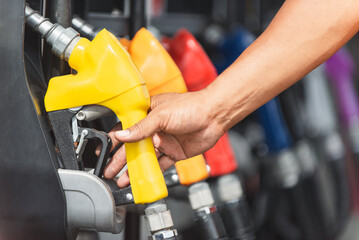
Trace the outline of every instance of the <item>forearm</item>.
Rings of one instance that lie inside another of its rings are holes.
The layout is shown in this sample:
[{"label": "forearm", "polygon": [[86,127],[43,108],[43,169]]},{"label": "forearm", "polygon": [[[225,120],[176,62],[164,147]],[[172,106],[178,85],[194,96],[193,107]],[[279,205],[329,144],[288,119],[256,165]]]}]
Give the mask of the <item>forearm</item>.
[{"label": "forearm", "polygon": [[275,96],[293,84],[326,60],[347,42],[359,29],[359,0],[354,0],[287,0],[265,32],[224,72],[205,90],[210,99],[211,116],[225,131]]}]

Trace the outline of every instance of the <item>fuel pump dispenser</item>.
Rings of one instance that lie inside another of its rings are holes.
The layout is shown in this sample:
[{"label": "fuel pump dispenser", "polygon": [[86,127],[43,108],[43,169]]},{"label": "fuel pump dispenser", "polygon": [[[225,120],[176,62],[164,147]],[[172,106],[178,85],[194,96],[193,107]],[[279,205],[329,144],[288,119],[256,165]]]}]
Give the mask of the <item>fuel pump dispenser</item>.
[{"label": "fuel pump dispenser", "polygon": [[[0,188],[2,193],[0,197],[0,234],[2,239],[50,239],[57,240],[72,239],[67,235],[66,216],[66,205],[62,186],[58,173],[59,164],[57,158],[48,128],[42,101],[45,91],[43,74],[39,70],[41,66],[39,46],[40,38],[24,26],[24,15],[25,1],[19,1],[3,0],[1,4],[0,12],[1,18],[0,50],[2,58],[0,66],[1,79],[0,98],[2,103],[0,107],[2,113],[0,117],[1,141],[0,150],[2,154],[1,161]],[[33,7],[41,9],[42,5],[39,3]]]}]

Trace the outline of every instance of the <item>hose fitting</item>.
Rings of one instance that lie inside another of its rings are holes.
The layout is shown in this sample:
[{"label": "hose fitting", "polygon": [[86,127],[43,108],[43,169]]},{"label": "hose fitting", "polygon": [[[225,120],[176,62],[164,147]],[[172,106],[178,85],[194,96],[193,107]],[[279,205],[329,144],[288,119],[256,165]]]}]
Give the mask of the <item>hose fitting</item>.
[{"label": "hose fitting", "polygon": [[27,5],[26,4],[25,13],[25,20],[28,25],[36,31],[38,32],[45,38],[46,42],[52,46],[52,52],[58,57],[67,61],[68,61],[72,51],[77,43],[80,39],[79,33],[72,28],[65,28],[58,24],[54,24],[49,21],[49,19],[45,18],[38,12],[34,10]]}]

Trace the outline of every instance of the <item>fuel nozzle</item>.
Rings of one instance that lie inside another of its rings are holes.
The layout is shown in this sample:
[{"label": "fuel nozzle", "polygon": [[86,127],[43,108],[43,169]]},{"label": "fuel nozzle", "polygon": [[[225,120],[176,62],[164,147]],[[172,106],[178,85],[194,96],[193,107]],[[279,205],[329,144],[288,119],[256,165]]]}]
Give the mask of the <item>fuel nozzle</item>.
[{"label": "fuel nozzle", "polygon": [[25,11],[25,20],[29,26],[39,33],[45,38],[46,42],[52,46],[52,52],[58,57],[67,61],[69,60],[72,51],[77,43],[80,39],[79,33],[72,28],[71,27],[65,28],[58,24],[51,23],[49,19],[45,18],[38,12],[34,10],[27,5],[26,4]]},{"label": "fuel nozzle", "polygon": [[[171,57],[157,39],[146,28],[141,28],[130,42],[128,39],[125,44],[121,38],[121,43],[126,45],[127,49],[136,65],[142,74],[149,90],[151,96],[158,94],[174,92],[179,93],[183,93],[187,92],[186,84],[180,71]],[[177,171],[179,183],[183,185],[190,185],[206,179],[209,175],[203,155],[199,155],[188,159],[176,162],[175,166]]]},{"label": "fuel nozzle", "polygon": [[[208,86],[218,75],[216,70],[213,64],[197,40],[189,31],[182,29],[176,35],[173,39],[166,38],[162,40],[166,44],[169,53],[176,63],[181,71],[189,91],[198,91]],[[233,150],[230,145],[228,134],[226,132],[211,149],[204,153],[205,158],[211,170],[209,174],[213,177],[220,176],[234,172],[237,168],[237,163],[234,156]]]},{"label": "fuel nozzle", "polygon": [[[40,33],[52,47],[54,54],[67,60],[71,68],[75,69],[77,73],[51,78],[45,97],[45,109],[49,114],[72,108],[90,105],[99,105],[109,108],[115,113],[122,123],[123,128],[127,129],[146,117],[150,104],[150,96],[144,79],[129,55],[114,35],[104,29],[100,31],[92,41],[79,37],[77,32],[70,28],[66,28],[52,23],[27,6],[25,15],[27,24]],[[127,164],[134,199],[134,203],[150,203],[166,197],[168,194],[163,175],[159,166],[151,137],[137,142],[125,143]]]}]

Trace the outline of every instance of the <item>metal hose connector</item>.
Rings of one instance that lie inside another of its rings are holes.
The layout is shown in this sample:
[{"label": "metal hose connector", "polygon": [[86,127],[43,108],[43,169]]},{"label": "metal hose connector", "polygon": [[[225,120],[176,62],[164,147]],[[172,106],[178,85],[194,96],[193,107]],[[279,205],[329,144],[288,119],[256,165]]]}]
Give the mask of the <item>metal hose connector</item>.
[{"label": "metal hose connector", "polygon": [[101,29],[98,29],[94,26],[88,23],[84,20],[78,17],[74,17],[72,20],[72,24],[73,28],[79,32],[81,36],[85,37],[91,40],[95,38],[95,37]]},{"label": "metal hose connector", "polygon": [[148,231],[151,232],[151,236],[147,239],[152,240],[162,239],[165,240],[172,240],[178,239],[178,234],[176,229],[172,229],[173,225],[173,222],[171,214],[166,205],[165,201],[163,199],[156,202],[147,205],[145,211],[145,221]]},{"label": "metal hose connector", "polygon": [[36,31],[40,33],[46,40],[46,42],[52,46],[52,52],[57,56],[62,59],[68,61],[73,50],[80,38],[78,32],[71,28],[65,28],[58,24],[54,24],[49,21],[49,19],[45,18],[38,12],[32,9],[26,4],[25,13],[25,20],[28,25]]}]

